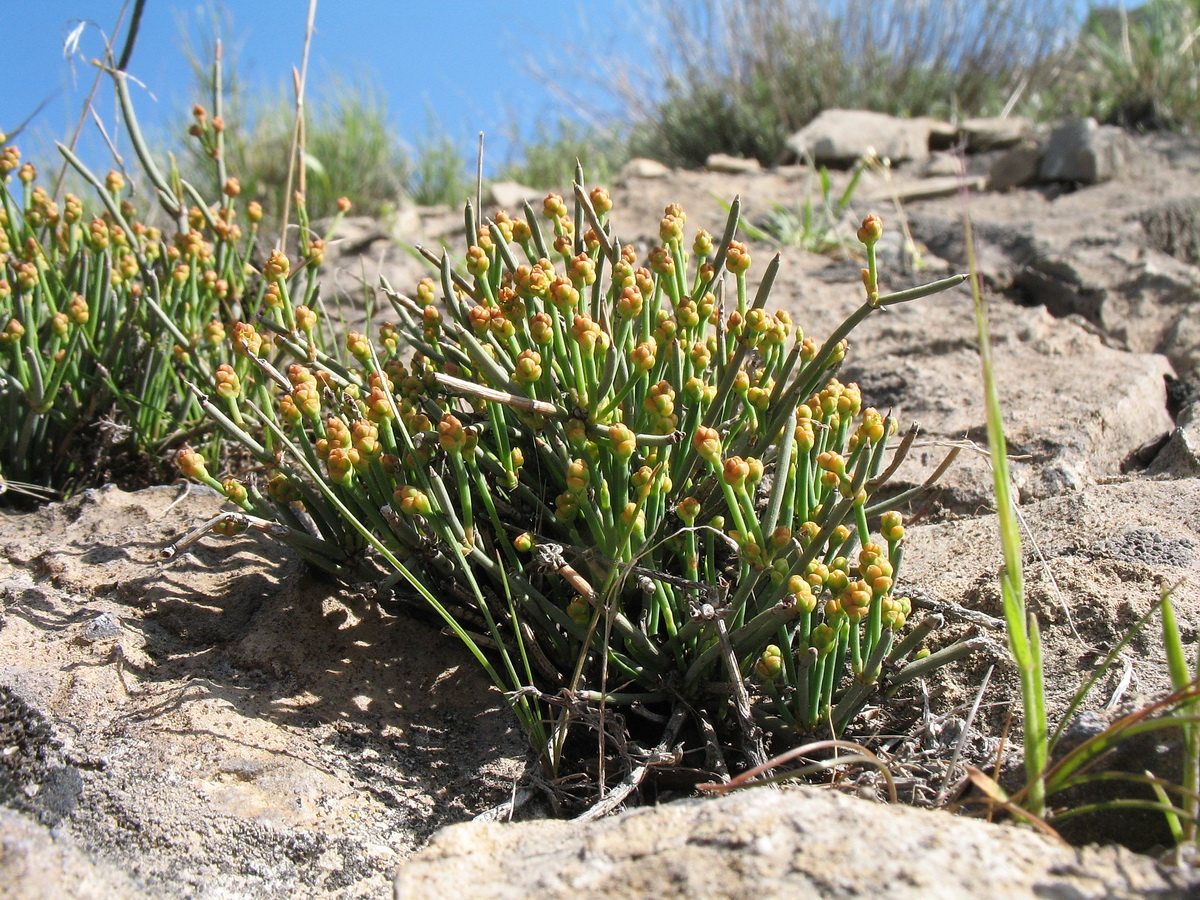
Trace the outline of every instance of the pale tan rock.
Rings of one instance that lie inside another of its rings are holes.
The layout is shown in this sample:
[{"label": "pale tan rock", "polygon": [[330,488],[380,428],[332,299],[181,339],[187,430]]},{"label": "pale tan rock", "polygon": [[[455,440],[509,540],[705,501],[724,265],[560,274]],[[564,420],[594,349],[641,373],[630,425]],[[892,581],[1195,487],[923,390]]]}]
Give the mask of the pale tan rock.
[{"label": "pale tan rock", "polygon": [[[1029,500],[1077,490],[1100,479],[1120,474],[1123,463],[1139,447],[1168,433],[1174,425],[1167,412],[1164,376],[1174,372],[1167,358],[1156,354],[1133,354],[1112,348],[1077,324],[1053,318],[1044,310],[992,303],[992,328],[997,340],[993,358],[1012,460],[1010,468],[1019,498]],[[978,449],[986,446],[981,369],[976,348],[976,327],[969,297],[961,290],[896,307],[860,326],[857,344],[871,359],[850,361],[841,377],[860,383],[865,403],[894,413],[901,428],[917,421],[923,430],[918,444],[896,474],[896,484],[919,484],[929,477],[953,445],[971,441]],[[962,513],[991,507],[991,469],[981,450],[966,449],[941,481],[937,494],[942,503]]]},{"label": "pale tan rock", "polygon": [[897,164],[913,160],[922,161],[929,156],[930,121],[923,118],[900,118],[869,110],[825,110],[811,122],[788,139],[788,146],[800,159],[811,158],[817,165],[850,166],[871,150],[879,157]]},{"label": "pale tan rock", "polygon": [[520,215],[524,202],[536,203],[547,192],[516,182],[504,181],[491,183],[487,188],[487,201],[490,205],[507,210],[511,213]]},{"label": "pale tan rock", "polygon": [[840,898],[887,897],[896,900],[958,900],[970,896],[1000,900],[1042,897],[1106,898],[1154,896],[1183,898],[1187,893],[1149,860],[1118,850],[1075,851],[1031,832],[912,808],[886,806],[812,788],[777,790],[767,788],[740,792],[724,798],[681,801],[654,808],[642,808],[586,825],[546,821],[518,824],[461,824],[442,831],[396,874],[395,893],[400,900],[439,900],[469,884],[473,895],[502,900],[592,898],[675,900],[687,898]]},{"label": "pale tan rock", "polygon": [[153,895],[145,891],[115,866],[90,859],[68,838],[54,838],[49,830],[28,817],[0,807],[0,896],[14,900],[141,900],[149,900]]},{"label": "pale tan rock", "polygon": [[757,159],[749,158],[744,158],[722,153],[715,153],[708,156],[705,163],[705,168],[710,171],[728,174],[743,174],[756,173],[762,171],[762,166]]},{"label": "pale tan rock", "polygon": [[633,179],[661,179],[670,174],[670,168],[656,160],[644,158],[636,158],[627,162],[621,169],[617,177],[618,182]]},{"label": "pale tan rock", "polygon": [[1041,146],[1035,140],[1024,140],[1004,149],[991,164],[987,179],[987,189],[993,191],[1005,191],[1031,184],[1036,180],[1043,153]]},{"label": "pale tan rock", "polygon": [[1047,138],[1039,172],[1042,181],[1062,181],[1092,184],[1116,178],[1126,166],[1132,153],[1132,144],[1126,132],[1119,127],[1099,125],[1093,118],[1066,121],[1052,130]]}]

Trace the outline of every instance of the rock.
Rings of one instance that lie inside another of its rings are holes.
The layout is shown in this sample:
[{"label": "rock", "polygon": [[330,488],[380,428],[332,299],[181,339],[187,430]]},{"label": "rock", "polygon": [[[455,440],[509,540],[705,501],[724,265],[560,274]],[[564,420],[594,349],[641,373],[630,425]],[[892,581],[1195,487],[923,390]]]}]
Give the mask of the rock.
[{"label": "rock", "polygon": [[1181,412],[1166,444],[1148,468],[1149,474],[1162,474],[1178,477],[1200,477],[1200,403],[1192,403]]},{"label": "rock", "polygon": [[[302,897],[347,900],[383,896],[399,858],[411,854],[438,825],[460,820],[507,797],[526,746],[486,678],[462,647],[430,625],[305,578],[293,552],[266,540],[205,538],[163,567],[154,563],[160,546],[215,515],[225,501],[214,492],[170,487],[128,493],[114,489],[90,491],[22,516],[0,516],[0,803],[26,818],[0,817],[0,896],[33,897]],[[80,610],[123,622],[119,655],[74,639]],[[36,584],[18,560],[38,560]],[[103,547],[129,548],[122,554],[95,553]]]},{"label": "rock", "polygon": [[1162,343],[1167,350],[1181,378],[1194,382],[1200,378],[1200,299],[1185,306],[1178,313],[1162,335]]},{"label": "rock", "polygon": [[1174,198],[1144,211],[1139,216],[1150,245],[1184,262],[1194,265],[1200,265],[1200,195]]},{"label": "rock", "polygon": [[964,187],[969,191],[978,191],[984,189],[985,181],[983,177],[965,177],[955,174],[938,177],[928,176],[913,180],[895,179],[886,192],[867,194],[867,202],[879,203],[890,198],[903,203],[933,198],[957,195]]},{"label": "rock", "polygon": [[[341,256],[353,256],[369,251],[372,244],[381,241],[391,241],[393,237],[391,232],[382,221],[368,216],[345,216],[339,222],[327,239],[327,256],[331,249]],[[326,233],[333,220],[318,220],[313,227],[319,233]]]},{"label": "rock", "polygon": [[632,179],[655,179],[664,178],[672,172],[669,167],[658,161],[646,158],[635,158],[627,162],[621,169],[617,176],[619,181],[624,181]]},{"label": "rock", "polygon": [[967,152],[971,153],[1005,148],[1013,146],[1027,139],[1033,130],[1029,120],[1021,117],[1004,118],[994,117],[965,119],[959,127],[962,136],[966,142]]},{"label": "rock", "polygon": [[761,163],[756,159],[748,159],[721,153],[713,153],[708,156],[705,163],[705,168],[709,171],[730,174],[743,174],[760,172],[762,168]]},{"label": "rock", "polygon": [[82,787],[79,770],[67,763],[62,752],[63,742],[59,740],[49,719],[17,693],[0,684],[0,805],[34,815],[45,825],[56,826],[75,809]]},{"label": "rock", "polygon": [[[991,304],[994,372],[1000,389],[1014,485],[1021,502],[1077,491],[1099,479],[1119,475],[1126,460],[1138,447],[1167,433],[1173,425],[1167,411],[1164,376],[1172,371],[1167,359],[1158,355],[1135,355],[1109,347],[1079,324],[1053,318],[1045,309],[1030,310],[995,301]],[[896,487],[919,484],[929,477],[953,444],[967,440],[986,448],[986,418],[972,309],[949,296],[925,300],[863,324],[858,331],[859,347],[869,348],[870,362],[849,361],[841,378],[859,382],[865,403],[895,412],[901,427],[915,421],[921,424],[920,449],[914,450],[895,475]],[[985,456],[967,449],[942,478],[934,495],[940,504],[959,513],[973,514],[992,505],[991,471]]]},{"label": "rock", "polygon": [[[395,894],[404,900],[439,900],[470,884],[475,895],[496,898],[651,898],[665,900],[699,897],[888,897],[894,900],[949,900],[973,896],[993,898],[1154,896],[1183,898],[1188,894],[1184,880],[1127,851],[1112,848],[1075,851],[1030,830],[990,825],[981,821],[855,799],[827,790],[758,788],[715,799],[687,800],[636,810],[586,825],[546,821],[515,824],[469,823],[446,828],[396,874]],[[886,850],[868,836],[885,836]]]},{"label": "rock", "polygon": [[1052,130],[1048,136],[1039,170],[1039,178],[1045,182],[1062,181],[1092,184],[1116,178],[1124,169],[1132,151],[1129,137],[1122,129],[1115,126],[1101,126],[1091,117],[1064,122]]},{"label": "rock", "polygon": [[995,160],[1007,152],[1006,150],[995,150],[966,154],[962,153],[960,145],[953,150],[945,150],[933,151],[928,161],[920,172],[923,177],[935,178],[961,175],[965,169],[966,176],[971,178],[988,176]]},{"label": "rock", "polygon": [[930,127],[929,146],[931,151],[947,151],[957,148],[960,142],[961,135],[958,127],[952,123],[942,120],[927,118]]},{"label": "rock", "polygon": [[519,215],[525,200],[535,204],[546,192],[515,182],[504,181],[491,183],[485,190],[486,202],[490,205]]},{"label": "rock", "polygon": [[135,885],[125,873],[110,863],[91,859],[63,834],[56,834],[28,818],[8,809],[0,808],[0,882],[4,896],[25,900],[60,900],[67,897],[77,900],[141,900],[159,896]]},{"label": "rock", "polygon": [[76,637],[76,642],[85,644],[89,644],[111,640],[117,638],[121,632],[120,622],[111,613],[105,612],[99,614],[86,624]]},{"label": "rock", "polygon": [[1200,173],[1200,141],[1193,134],[1184,134],[1174,130],[1153,132],[1139,137],[1147,146],[1160,156],[1169,167],[1182,171],[1190,175]]},{"label": "rock", "polygon": [[[1167,356],[1180,379],[1195,379],[1200,371],[1200,282],[1196,267],[1151,247],[1141,220],[1143,212],[1161,204],[1153,199],[1154,191],[1170,190],[1165,183],[1149,191],[1143,183],[1112,181],[1030,203],[1039,193],[1028,192],[1020,202],[1026,208],[1021,217],[1006,220],[995,212],[1013,206],[1014,194],[988,194],[972,199],[977,260],[987,285],[1019,301],[1043,303],[1055,317],[1078,316],[1113,346],[1140,352],[1160,352]],[[961,210],[945,206],[936,220],[928,211],[910,211],[909,222],[915,239],[925,244],[935,255],[965,268],[966,256],[962,241]],[[1107,211],[1113,208],[1125,211],[1115,216]]]},{"label": "rock", "polygon": [[911,161],[923,161],[929,156],[930,120],[923,118],[900,118],[864,110],[826,110],[788,139],[787,146],[800,158],[810,157],[815,164],[836,167],[849,167],[873,150],[878,157],[888,159],[895,164]]},{"label": "rock", "polygon": [[1200,309],[1200,290],[1193,267],[1153,250],[1136,251],[1127,245],[1101,240],[1084,233],[1064,247],[1062,241],[1038,242],[1034,258],[1014,278],[1013,289],[1026,296],[1041,296],[1055,315],[1080,314],[1113,344],[1137,351],[1163,351],[1181,378],[1194,379],[1200,368],[1200,332],[1194,317]]},{"label": "rock", "polygon": [[959,154],[943,151],[937,151],[932,153],[922,173],[923,177],[932,178],[958,176],[961,170]]},{"label": "rock", "polygon": [[1043,153],[1040,145],[1034,140],[1024,140],[998,153],[990,166],[987,181],[987,190],[1001,192],[1035,183],[1038,175]]},{"label": "rock", "polygon": [[[374,291],[382,274],[398,290],[408,291],[422,275],[426,274],[425,267],[402,248],[402,244],[420,242],[424,232],[422,215],[416,207],[407,207],[400,210],[387,222],[364,216],[349,216],[342,219],[330,236],[319,274],[323,295],[349,300],[349,311],[361,310],[363,289]],[[361,313],[350,312],[352,328],[361,326]],[[313,225],[319,233],[328,228],[328,222],[318,222]]]}]

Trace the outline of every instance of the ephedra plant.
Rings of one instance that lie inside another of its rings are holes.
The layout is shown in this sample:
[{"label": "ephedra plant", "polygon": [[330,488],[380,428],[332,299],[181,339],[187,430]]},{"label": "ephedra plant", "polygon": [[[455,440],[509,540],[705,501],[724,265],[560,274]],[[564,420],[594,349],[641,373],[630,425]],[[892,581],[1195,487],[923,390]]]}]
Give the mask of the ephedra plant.
[{"label": "ephedra plant", "polygon": [[503,690],[547,768],[557,773],[572,728],[587,725],[613,750],[625,739],[617,723],[636,712],[659,724],[661,746],[673,746],[691,712],[702,733],[738,735],[747,758],[760,758],[763,730],[791,741],[815,731],[841,733],[883,681],[895,686],[964,651],[959,644],[924,659],[918,650],[937,620],[906,627],[912,604],[893,590],[903,553],[904,527],[894,507],[910,497],[875,498],[912,439],[889,445],[897,424],[836,378],[852,329],[873,311],[957,286],[960,277],[881,296],[873,251],[883,223],[869,216],[859,233],[867,257],[864,304],[823,342],[806,335],[786,311],[767,308],[780,259],[772,259],[752,293],[750,252],[736,237],[740,204],[733,203],[723,236],[687,231],[684,210],[670,205],[660,223],[660,241],[644,261],[612,232],[608,191],[584,189],[578,172],[573,204],[549,194],[540,211],[479,221],[469,203],[464,218],[470,241],[461,270],[447,254],[426,253],[438,270],[410,296],[383,285],[393,313],[373,337],[352,331],[344,337],[345,356],[322,343],[316,314],[290,296],[287,257],[274,250],[262,270],[272,299],[257,322],[239,321],[228,332],[239,363],[220,366],[212,390],[195,392],[207,415],[264,467],[256,479],[220,478],[190,449],[177,456],[182,471],[222,492],[240,511],[219,517],[167,549],[172,555],[208,531],[262,530],[293,546],[315,566],[341,578],[358,578],[369,559],[389,570],[383,587],[426,602],[468,646]]},{"label": "ephedra plant", "polygon": [[[211,205],[175,171],[160,172],[139,134],[122,74],[113,73],[131,139],[174,234],[142,228],[116,177],[103,182],[67,156],[104,201],[105,213],[84,227],[81,211],[56,212],[26,181],[20,207],[7,200],[11,316],[5,350],[24,390],[6,395],[37,424],[61,415],[29,400],[59,401],[65,385],[103,385],[130,407],[175,426],[162,440],[190,434],[205,443],[176,455],[183,473],[220,491],[235,507],[169,547],[170,556],[207,532],[257,529],[283,541],[334,578],[358,581],[374,572],[383,592],[424,603],[460,637],[502,690],[550,774],[561,774],[575,734],[599,738],[594,782],[604,790],[606,759],[619,759],[635,782],[627,736],[648,726],[659,748],[739,745],[744,759],[761,763],[766,732],[792,744],[814,733],[841,735],[869,699],[966,651],[961,643],[927,656],[921,645],[939,622],[930,616],[910,627],[911,603],[894,590],[904,551],[904,526],[897,510],[912,494],[880,492],[910,445],[913,432],[893,444],[897,424],[836,378],[854,328],[873,312],[956,286],[961,276],[881,295],[874,251],[883,223],[870,215],[857,234],[864,248],[863,303],[821,342],[768,302],[780,261],[771,259],[752,291],[750,252],[737,238],[740,204],[733,202],[723,235],[688,230],[684,210],[672,204],[660,220],[658,244],[643,258],[612,231],[608,191],[585,188],[578,169],[572,204],[551,193],[541,207],[481,221],[467,204],[465,258],[426,253],[437,270],[409,296],[383,284],[392,312],[370,337],[327,320],[314,276],[325,239],[312,231],[297,194],[297,260],[279,249],[255,251],[235,225],[238,191],[225,166],[219,117],[197,108],[192,133],[213,160],[225,196]],[[108,347],[113,327],[129,329],[125,346],[152,355],[130,369],[156,388],[131,392],[95,351]],[[207,436],[214,428],[243,451],[241,469],[219,470],[229,458]],[[97,340],[96,301],[127,312]],[[87,286],[88,316],[71,315],[75,283]]]},{"label": "ephedra plant", "polygon": [[[113,170],[101,180],[64,147],[64,157],[96,192],[83,198],[69,193],[58,203],[32,163],[22,162],[19,148],[0,135],[0,418],[0,477],[46,494],[64,493],[96,483],[134,458],[161,478],[167,467],[156,465],[187,440],[214,463],[222,455],[219,434],[186,383],[208,384],[223,363],[245,370],[249,363],[233,354],[226,329],[240,319],[252,320],[273,296],[251,265],[263,212],[259,202],[242,203],[239,182],[219,168],[223,189],[219,202],[208,204],[175,172],[160,174],[137,141],[168,222],[150,225],[152,210],[135,208],[125,175]],[[316,235],[307,240],[292,277],[291,295],[303,302],[316,302],[316,275],[325,243]],[[204,151],[221,159],[223,125],[219,118],[196,106],[192,132]],[[137,134],[123,80],[117,79],[118,93]]]}]

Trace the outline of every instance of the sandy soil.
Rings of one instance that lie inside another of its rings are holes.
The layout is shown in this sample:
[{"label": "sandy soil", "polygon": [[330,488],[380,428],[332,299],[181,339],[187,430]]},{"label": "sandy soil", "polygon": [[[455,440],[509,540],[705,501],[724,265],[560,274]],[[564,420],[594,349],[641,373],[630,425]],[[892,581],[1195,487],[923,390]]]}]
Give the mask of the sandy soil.
[{"label": "sandy soil", "polygon": [[205,545],[165,566],[155,561],[160,547],[220,509],[220,499],[202,489],[166,487],[130,494],[114,489],[90,491],[65,504],[0,521],[0,686],[0,745],[25,736],[33,751],[16,755],[17,772],[0,767],[0,785],[16,783],[15,796],[0,798],[67,832],[82,849],[134,873],[152,896],[207,895],[210,882],[244,896],[376,896],[393,868],[441,825],[468,817],[506,798],[523,765],[523,740],[485,679],[455,640],[428,623],[388,616],[360,596],[308,578],[283,547],[252,537]]}]

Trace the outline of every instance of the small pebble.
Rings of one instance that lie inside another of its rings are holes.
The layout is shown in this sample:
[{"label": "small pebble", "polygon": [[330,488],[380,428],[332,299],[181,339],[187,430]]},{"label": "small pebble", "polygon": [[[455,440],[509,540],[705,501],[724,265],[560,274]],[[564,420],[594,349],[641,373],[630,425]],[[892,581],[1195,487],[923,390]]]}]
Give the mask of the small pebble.
[{"label": "small pebble", "polygon": [[105,612],[98,615],[84,626],[76,639],[78,643],[89,644],[117,638],[120,634],[121,627],[118,619],[109,613]]}]

